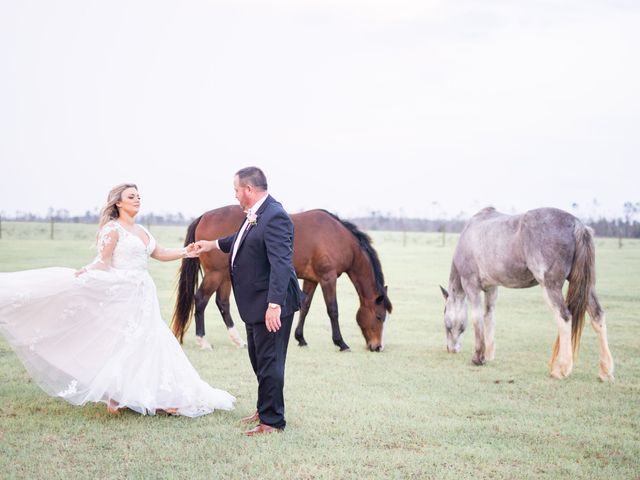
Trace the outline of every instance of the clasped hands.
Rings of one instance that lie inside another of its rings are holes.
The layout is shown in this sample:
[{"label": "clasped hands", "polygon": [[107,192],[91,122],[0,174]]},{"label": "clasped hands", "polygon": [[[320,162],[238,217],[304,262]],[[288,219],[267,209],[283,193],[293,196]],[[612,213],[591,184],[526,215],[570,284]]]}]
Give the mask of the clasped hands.
[{"label": "clasped hands", "polygon": [[197,256],[203,253],[205,253],[215,249],[216,247],[216,241],[200,240],[190,244],[187,248],[193,248],[193,252],[194,252],[193,256]]},{"label": "clasped hands", "polygon": [[200,252],[196,246],[196,244],[192,242],[186,246],[185,246],[183,250],[185,259],[186,258],[194,258],[198,257],[201,252]]}]

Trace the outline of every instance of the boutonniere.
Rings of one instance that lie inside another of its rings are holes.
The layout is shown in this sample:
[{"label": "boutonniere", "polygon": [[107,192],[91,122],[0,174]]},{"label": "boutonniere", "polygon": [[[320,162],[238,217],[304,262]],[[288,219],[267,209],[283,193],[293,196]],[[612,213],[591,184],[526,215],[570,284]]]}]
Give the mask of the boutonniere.
[{"label": "boutonniere", "polygon": [[254,213],[252,212],[247,215],[248,226],[253,226],[257,225],[257,215]]}]

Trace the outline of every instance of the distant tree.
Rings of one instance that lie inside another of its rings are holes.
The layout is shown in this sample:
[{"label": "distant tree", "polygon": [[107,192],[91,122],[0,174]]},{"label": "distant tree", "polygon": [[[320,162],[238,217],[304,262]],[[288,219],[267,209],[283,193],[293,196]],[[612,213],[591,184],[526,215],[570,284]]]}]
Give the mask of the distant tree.
[{"label": "distant tree", "polygon": [[636,214],[640,211],[640,202],[625,202],[623,208],[625,219],[627,222],[631,221]]},{"label": "distant tree", "polygon": [[66,209],[58,209],[55,214],[56,219],[60,221],[65,221],[69,219],[69,211]]},{"label": "distant tree", "polygon": [[625,202],[623,207],[625,223],[625,236],[631,236],[632,224],[635,216],[640,209],[640,202]]}]

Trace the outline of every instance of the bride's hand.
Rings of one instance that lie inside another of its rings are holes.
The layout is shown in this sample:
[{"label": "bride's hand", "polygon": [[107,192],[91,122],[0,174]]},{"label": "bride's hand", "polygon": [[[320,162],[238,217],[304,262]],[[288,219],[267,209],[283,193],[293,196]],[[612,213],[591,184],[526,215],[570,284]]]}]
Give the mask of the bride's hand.
[{"label": "bride's hand", "polygon": [[185,247],[185,257],[188,258],[194,258],[198,257],[200,252],[198,250],[195,244],[193,243],[192,243]]}]

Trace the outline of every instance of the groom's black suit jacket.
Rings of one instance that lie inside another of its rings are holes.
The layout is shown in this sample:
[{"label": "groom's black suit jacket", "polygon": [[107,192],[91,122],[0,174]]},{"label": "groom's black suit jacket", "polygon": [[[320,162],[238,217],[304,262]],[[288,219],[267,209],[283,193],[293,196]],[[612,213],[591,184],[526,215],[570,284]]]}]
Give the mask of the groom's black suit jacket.
[{"label": "groom's black suit jacket", "polygon": [[300,308],[301,294],[296,274],[292,264],[293,250],[293,225],[288,215],[280,203],[269,195],[256,213],[256,224],[251,226],[242,236],[242,225],[239,231],[232,235],[218,240],[219,248],[226,253],[231,253],[237,236],[241,235],[240,244],[232,265],[231,260],[232,255],[229,255],[230,269],[234,294],[240,315],[243,321],[250,324],[264,323],[268,302],[281,305],[281,317],[291,315]]}]

